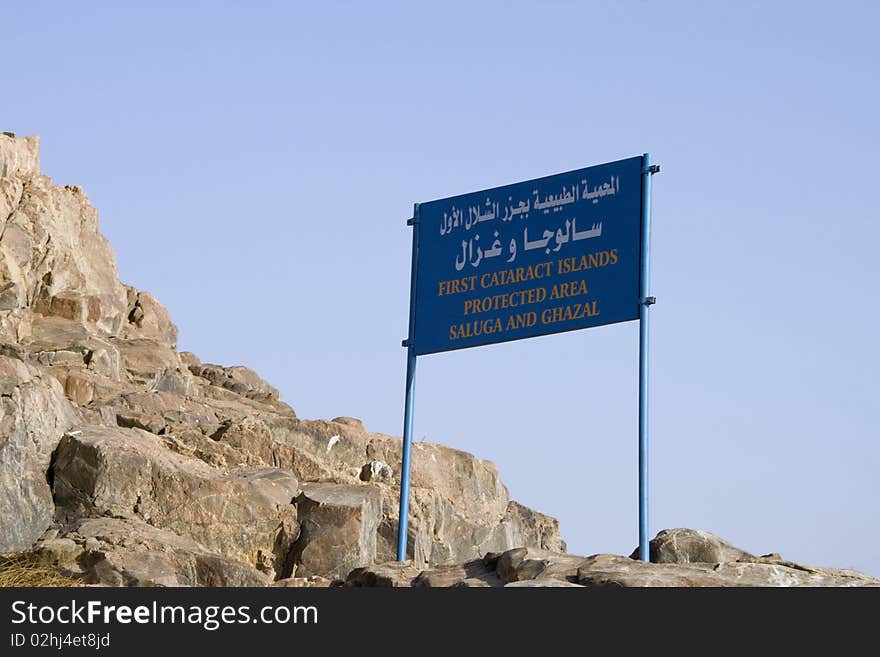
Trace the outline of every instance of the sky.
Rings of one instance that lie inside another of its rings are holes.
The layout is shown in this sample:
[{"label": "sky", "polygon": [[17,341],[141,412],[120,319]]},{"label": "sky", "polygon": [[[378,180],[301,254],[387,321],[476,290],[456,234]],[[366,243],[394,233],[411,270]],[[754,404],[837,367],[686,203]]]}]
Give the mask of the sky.
[{"label": "sky", "polygon": [[[693,527],[711,531],[753,553],[779,552],[789,560],[880,573],[880,450],[876,272],[880,225],[874,208],[880,128],[877,120],[880,5],[872,2],[745,2],[483,2],[479,3],[83,2],[73,12],[62,2],[3,3],[0,130],[41,135],[43,169],[56,183],[83,185],[117,254],[122,281],[157,295],[180,329],[179,346],[208,362],[249,365],[274,384],[302,418],[360,417],[372,431],[401,434],[410,271],[412,204],[650,152],[663,171],[654,177],[652,267],[650,528]],[[637,442],[638,324],[628,323],[422,357],[418,365],[414,437],[463,449],[496,463],[514,499],[558,518],[571,553],[629,553],[637,544]]]}]

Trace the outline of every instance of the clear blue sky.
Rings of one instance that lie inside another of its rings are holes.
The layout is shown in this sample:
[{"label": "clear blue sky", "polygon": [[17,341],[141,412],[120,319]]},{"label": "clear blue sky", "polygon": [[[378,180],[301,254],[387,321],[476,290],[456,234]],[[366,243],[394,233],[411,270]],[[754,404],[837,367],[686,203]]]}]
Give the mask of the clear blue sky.
[{"label": "clear blue sky", "polygon": [[[409,218],[413,203],[649,152],[663,166],[654,194],[652,413],[652,533],[670,526],[704,527],[755,553],[775,551],[800,562],[858,568],[880,576],[880,429],[877,266],[878,80],[880,10],[874,2],[667,2],[423,3],[155,2],[14,3],[3,8],[0,129],[42,136],[44,170],[59,183],[83,185],[101,214],[102,229],[117,250],[122,280],[156,294],[180,327],[180,346],[212,362],[250,365],[275,384],[302,417],[358,416],[373,431],[401,432],[410,256]],[[636,544],[637,324],[631,323],[422,358],[419,367],[416,436],[464,449],[497,463],[514,498],[558,517],[572,552],[630,552]]]}]

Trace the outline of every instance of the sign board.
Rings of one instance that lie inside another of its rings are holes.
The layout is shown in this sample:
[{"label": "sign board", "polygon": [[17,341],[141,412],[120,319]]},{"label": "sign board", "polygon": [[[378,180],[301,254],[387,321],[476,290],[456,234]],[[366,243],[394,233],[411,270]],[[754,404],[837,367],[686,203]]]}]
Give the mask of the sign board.
[{"label": "sign board", "polygon": [[656,300],[650,294],[651,177],[661,169],[645,155],[551,176],[416,205],[413,218],[406,223],[413,227],[409,332],[403,343],[407,348],[406,387],[397,546],[398,562],[407,560],[415,376],[417,356],[639,319],[638,471],[639,527],[639,554],[641,561],[649,561],[648,522],[648,366],[650,307]]},{"label": "sign board", "polygon": [[640,315],[640,278],[642,178],[643,157],[632,158],[417,205],[417,234],[415,261],[414,329],[409,337],[415,356],[520,339],[637,319]]}]

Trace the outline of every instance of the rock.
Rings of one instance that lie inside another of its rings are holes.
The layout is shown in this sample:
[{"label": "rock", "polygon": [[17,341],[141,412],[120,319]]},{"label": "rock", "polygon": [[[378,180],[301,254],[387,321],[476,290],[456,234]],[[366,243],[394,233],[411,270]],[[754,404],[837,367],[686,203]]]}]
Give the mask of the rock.
[{"label": "rock", "polygon": [[759,557],[754,561],[715,563],[645,563],[618,555],[600,554],[587,557],[551,552],[534,548],[518,548],[499,554],[489,554],[480,560],[425,570],[414,577],[415,569],[411,563],[391,563],[354,570],[347,579],[345,586],[396,586],[468,588],[475,587],[535,588],[544,587],[789,587],[846,587],[859,586],[880,587],[880,580],[855,571],[812,567],[773,560],[774,555]]},{"label": "rock", "polygon": [[355,418],[351,417],[341,416],[341,417],[332,418],[331,422],[345,425],[357,429],[361,431],[366,431],[366,428],[362,420]]},{"label": "rock", "polygon": [[194,375],[205,379],[213,385],[226,389],[248,398],[257,400],[270,399],[279,399],[279,394],[277,390],[266,382],[250,369],[242,366],[226,367],[216,365],[199,363],[191,365],[189,369]]},{"label": "rock", "polygon": [[[650,541],[650,562],[655,563],[717,563],[756,559],[753,555],[733,546],[714,534],[701,530],[679,528],[660,531],[655,538]],[[632,559],[638,558],[638,547],[631,554]]]},{"label": "rock", "polygon": [[0,137],[0,179],[26,179],[40,174],[39,151],[39,139],[36,135],[16,139],[14,133],[4,131]]},{"label": "rock", "polygon": [[0,356],[0,553],[24,550],[32,545],[52,523],[55,512],[48,475],[52,453],[64,433],[79,421],[78,414],[65,397],[60,385],[53,377],[33,366],[6,356]]},{"label": "rock", "polygon": [[352,570],[345,579],[345,586],[351,588],[368,587],[391,588],[389,587],[407,588],[411,587],[413,580],[422,572],[411,561],[403,562],[392,562],[377,564]]},{"label": "rock", "polygon": [[593,587],[773,587],[880,586],[880,581],[859,573],[823,572],[806,567],[754,562],[702,563],[666,563],[662,564],[646,563],[615,555],[596,555],[586,560],[579,568],[577,579],[581,585]]},{"label": "rock", "polygon": [[327,588],[334,585],[334,580],[316,576],[306,578],[299,578],[295,577],[287,578],[275,581],[272,586],[276,587],[299,588]]},{"label": "rock", "polygon": [[[109,334],[120,330],[127,306],[125,290],[118,279],[115,258],[110,246],[98,230],[97,213],[81,189],[74,186],[57,187],[39,171],[38,142],[35,138],[15,139],[1,138],[0,143],[0,217],[6,218],[0,234],[0,286],[13,283],[6,291],[14,290],[17,308],[27,308],[38,314],[65,318],[94,325],[96,330]],[[12,326],[18,328],[20,317],[11,319]]]},{"label": "rock", "polygon": [[505,588],[563,588],[567,587],[572,588],[585,588],[584,586],[564,580],[550,579],[540,579],[536,580],[527,580],[510,582],[504,585]]},{"label": "rock", "polygon": [[105,518],[94,518],[80,521],[64,540],[74,542],[81,551],[78,557],[78,568],[73,574],[81,573],[86,583],[113,586],[266,586],[271,579],[250,565],[211,552],[193,540],[133,519]]},{"label": "rock", "polygon": [[142,387],[153,388],[158,378],[170,371],[180,370],[180,361],[172,348],[159,341],[145,338],[125,339],[112,338],[111,342],[120,354],[121,366],[128,375],[128,380]]},{"label": "rock", "polygon": [[356,486],[337,484],[312,483],[303,485],[303,492],[296,500],[301,529],[299,537],[291,551],[291,562],[294,574],[301,576],[319,575],[342,580],[351,570],[374,562],[376,557],[376,532],[379,523],[381,508],[378,490],[368,485]]},{"label": "rock", "polygon": [[122,333],[123,337],[144,338],[154,340],[174,350],[177,344],[178,330],[171,320],[169,313],[149,292],[140,291],[130,286],[124,286],[126,290],[127,304],[127,322],[123,324]]},{"label": "rock", "polygon": [[504,552],[498,559],[496,569],[499,576],[505,583],[536,579],[555,579],[571,581],[577,581],[579,569],[585,561],[585,557],[531,548],[519,548]]},{"label": "rock", "polygon": [[71,538],[52,538],[42,540],[37,543],[33,551],[39,563],[55,567],[67,574],[79,575],[84,573],[78,561],[84,551],[83,547]]},{"label": "rock", "polygon": [[69,372],[62,379],[64,388],[64,392],[68,399],[80,406],[88,405],[94,398],[95,394],[95,389],[93,384],[87,377],[81,376],[73,372]]},{"label": "rock", "polygon": [[95,373],[118,381],[120,377],[119,360],[119,355],[118,350],[108,351],[108,348],[113,349],[111,344],[106,348],[102,346],[88,351],[83,361],[89,370]]},{"label": "rock", "polygon": [[179,355],[181,361],[185,367],[190,368],[201,364],[199,357],[195,354],[191,352],[180,352]]},{"label": "rock", "polygon": [[[462,564],[448,565],[424,571],[411,583],[415,587],[440,588],[461,586],[466,587],[484,586],[489,587],[499,587],[504,585],[504,581],[497,574],[494,567],[488,565],[482,560],[475,560]],[[477,580],[481,584],[476,584]]]},{"label": "rock", "polygon": [[80,322],[58,317],[47,317],[36,315],[29,318],[27,326],[27,334],[20,338],[19,344],[23,352],[22,356],[31,362],[52,368],[62,367],[71,368],[84,368],[93,373],[110,379],[115,382],[121,382],[121,359],[118,349],[112,344],[111,339],[97,335]]},{"label": "rock", "polygon": [[299,489],[297,479],[290,472],[268,468],[242,468],[225,473],[214,469],[203,462],[171,452],[159,437],[138,429],[86,427],[76,435],[67,435],[58,446],[54,471],[54,495],[62,516],[107,515],[137,517],[153,525],[193,539],[227,557],[246,562],[271,575],[281,571],[297,533],[296,508],[291,504]]},{"label": "rock", "polygon": [[482,579],[476,578],[466,578],[452,585],[452,588],[495,588],[493,585]]},{"label": "rock", "polygon": [[359,478],[363,481],[367,482],[372,481],[383,481],[390,482],[393,478],[393,471],[387,463],[377,460],[373,460],[363,466],[361,470]]},{"label": "rock", "polygon": [[566,545],[560,534],[558,520],[529,508],[512,500],[508,505],[503,522],[506,528],[506,540],[503,548],[524,546],[533,547],[554,552],[566,552]]},{"label": "rock", "polygon": [[[558,524],[552,519],[511,503],[494,465],[461,451],[427,443],[418,443],[414,446],[408,544],[408,555],[422,568],[477,559],[487,551],[501,551],[522,545],[562,548],[564,544],[558,534]],[[400,467],[400,439],[366,432],[356,425],[336,422],[300,420],[285,420],[272,427],[272,440],[292,446],[296,454],[308,454],[319,460],[323,474],[303,476],[341,483],[354,483],[366,475],[364,465],[366,456],[371,483],[376,483],[382,493],[382,518],[378,530],[376,558],[380,563],[396,559],[399,491],[394,481],[372,478],[372,461],[380,461],[397,473]],[[294,470],[302,477],[302,470]]]},{"label": "rock", "polygon": [[116,413],[116,423],[119,427],[126,428],[134,428],[144,430],[154,434],[161,434],[167,425],[162,418],[154,416],[143,415],[135,413]]},{"label": "rock", "polygon": [[261,419],[250,415],[239,420],[226,420],[209,436],[213,441],[232,447],[248,461],[281,467],[292,466],[295,460],[295,450],[288,446],[279,444],[274,441],[269,426]]}]

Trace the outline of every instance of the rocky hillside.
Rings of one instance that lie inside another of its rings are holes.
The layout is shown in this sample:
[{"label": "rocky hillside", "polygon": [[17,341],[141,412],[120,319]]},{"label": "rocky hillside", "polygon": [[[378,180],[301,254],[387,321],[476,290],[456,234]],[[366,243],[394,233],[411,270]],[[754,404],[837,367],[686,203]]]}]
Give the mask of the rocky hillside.
[{"label": "rocky hillside", "polygon": [[176,351],[177,330],[164,307],[151,294],[120,283],[113,251],[99,231],[97,213],[80,187],[55,185],[40,171],[38,138],[3,135],[0,142],[0,553],[15,553],[83,582],[112,585],[283,586],[596,586],[880,585],[879,581],[851,571],[798,566],[773,555],[756,557],[694,529],[661,532],[652,544],[652,564],[612,555],[582,557],[566,554],[556,520],[511,501],[494,465],[463,452],[429,443],[415,444],[408,563],[395,564],[400,439],[370,432],[357,419],[303,420],[280,397],[278,391],[247,367],[202,363],[195,354]]},{"label": "rocky hillside", "polygon": [[[114,252],[99,231],[97,213],[80,187],[55,185],[40,171],[38,138],[0,135],[0,488],[0,553],[34,549],[41,557],[90,582],[118,585],[257,585],[292,576],[343,578],[354,568],[395,558],[400,439],[370,432],[357,419],[301,420],[273,387],[247,367],[203,364],[195,354],[176,351],[177,331],[166,310],[152,295],[119,282]],[[536,549],[565,550],[555,520],[511,501],[494,465],[438,444],[415,445],[409,547],[414,563],[427,567],[479,558],[486,553],[524,546]]]}]

